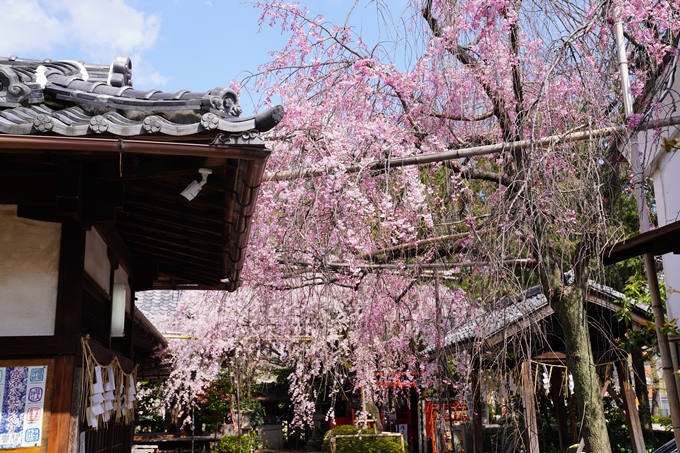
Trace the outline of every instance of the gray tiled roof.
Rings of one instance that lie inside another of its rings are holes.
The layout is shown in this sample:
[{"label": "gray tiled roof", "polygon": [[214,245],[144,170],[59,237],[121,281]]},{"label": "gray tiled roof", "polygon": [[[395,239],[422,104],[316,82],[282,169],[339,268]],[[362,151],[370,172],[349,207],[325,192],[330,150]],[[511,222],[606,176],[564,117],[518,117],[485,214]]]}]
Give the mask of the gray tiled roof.
[{"label": "gray tiled roof", "polygon": [[[529,317],[539,309],[548,305],[548,299],[540,292],[540,288],[536,286],[516,297],[514,301],[506,299],[499,302],[495,307],[485,311],[474,319],[462,325],[451,330],[444,338],[444,347],[467,343],[476,338],[485,339],[490,337],[522,319]],[[435,345],[429,345],[422,354],[429,354],[435,351]]]},{"label": "gray tiled roof", "polygon": [[[495,307],[488,310],[466,323],[451,330],[444,339],[444,347],[467,343],[475,339],[487,339],[525,318],[530,318],[544,307],[548,306],[548,301],[537,285],[515,297],[514,302],[506,298],[498,302]],[[589,292],[599,292],[614,301],[621,299],[629,300],[637,309],[644,313],[648,310],[648,306],[640,301],[631,299],[610,287],[589,280]],[[429,354],[434,352],[435,346],[430,344],[422,353]],[[613,309],[619,308],[612,305]]]},{"label": "gray tiled roof", "polygon": [[153,290],[151,291],[143,291],[135,293],[136,300],[135,305],[158,330],[162,332],[167,331],[169,326],[173,319],[180,299],[183,291],[169,290]]},{"label": "gray tiled roof", "polygon": [[278,106],[261,114],[242,118],[237,94],[231,89],[218,87],[206,92],[195,92],[187,90],[171,93],[154,90],[147,91],[135,90],[132,85],[132,64],[129,58],[120,56],[110,65],[95,65],[72,61],[30,60],[0,57],[0,133],[19,134],[55,133],[68,136],[108,133],[119,136],[133,136],[147,134],[162,134],[180,136],[190,135],[206,131],[220,131],[236,133],[252,130],[268,131],[283,118],[283,108]]}]

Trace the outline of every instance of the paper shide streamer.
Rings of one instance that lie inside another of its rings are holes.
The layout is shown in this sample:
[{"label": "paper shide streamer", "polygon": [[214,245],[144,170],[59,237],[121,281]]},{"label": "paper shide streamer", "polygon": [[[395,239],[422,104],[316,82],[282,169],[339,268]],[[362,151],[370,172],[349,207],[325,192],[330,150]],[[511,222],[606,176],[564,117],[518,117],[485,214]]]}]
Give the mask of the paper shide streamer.
[{"label": "paper shide streamer", "polygon": [[82,338],[83,354],[83,390],[81,394],[81,402],[82,414],[90,428],[98,428],[104,426],[111,421],[118,423],[129,424],[134,420],[134,410],[136,398],[136,377],[138,365],[131,372],[126,374],[116,356],[108,365],[102,365],[96,359],[90,348],[88,338]]}]

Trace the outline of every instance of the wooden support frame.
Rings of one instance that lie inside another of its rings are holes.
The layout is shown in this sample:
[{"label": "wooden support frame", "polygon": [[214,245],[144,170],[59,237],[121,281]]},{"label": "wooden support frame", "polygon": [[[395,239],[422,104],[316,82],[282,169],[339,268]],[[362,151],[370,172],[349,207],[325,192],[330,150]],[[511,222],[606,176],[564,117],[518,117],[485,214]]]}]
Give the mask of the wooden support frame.
[{"label": "wooden support frame", "polygon": [[636,396],[631,385],[630,374],[628,368],[628,361],[624,359],[615,362],[617,372],[620,386],[623,403],[625,407],[625,419],[630,435],[633,453],[645,453],[646,449],[637,407],[635,401]]},{"label": "wooden support frame", "polygon": [[540,453],[539,449],[537,419],[537,409],[535,399],[534,387],[531,370],[531,361],[526,361],[521,364],[522,392],[524,406],[527,442],[527,453]]}]

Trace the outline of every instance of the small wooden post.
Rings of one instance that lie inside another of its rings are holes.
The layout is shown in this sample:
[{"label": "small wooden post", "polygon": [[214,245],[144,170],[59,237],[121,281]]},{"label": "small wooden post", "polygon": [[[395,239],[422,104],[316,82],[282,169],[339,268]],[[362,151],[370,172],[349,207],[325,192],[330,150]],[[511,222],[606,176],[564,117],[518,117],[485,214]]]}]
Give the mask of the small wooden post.
[{"label": "small wooden post", "polygon": [[482,417],[481,385],[479,377],[479,372],[473,371],[471,375],[472,405],[473,406],[471,415],[473,450],[474,453],[483,453],[483,440]]},{"label": "small wooden post", "polygon": [[539,450],[538,433],[536,412],[537,410],[535,403],[534,387],[531,372],[531,365],[529,361],[522,362],[521,368],[523,396],[523,400],[525,411],[525,421],[527,432],[527,439],[528,453],[540,453]]},{"label": "small wooden post", "polygon": [[638,412],[635,402],[635,394],[632,388],[627,360],[620,360],[615,363],[620,385],[622,397],[626,412],[626,420],[630,435],[633,453],[645,453],[646,450]]},{"label": "small wooden post", "polygon": [[336,440],[334,436],[331,436],[330,440],[331,452],[332,453],[336,453]]},{"label": "small wooden post", "polygon": [[563,449],[567,447],[568,440],[567,437],[567,427],[568,423],[565,402],[564,387],[563,383],[565,376],[564,368],[560,367],[554,367],[552,371],[551,380],[550,384],[553,403],[555,408],[556,421],[558,430],[560,448]]}]

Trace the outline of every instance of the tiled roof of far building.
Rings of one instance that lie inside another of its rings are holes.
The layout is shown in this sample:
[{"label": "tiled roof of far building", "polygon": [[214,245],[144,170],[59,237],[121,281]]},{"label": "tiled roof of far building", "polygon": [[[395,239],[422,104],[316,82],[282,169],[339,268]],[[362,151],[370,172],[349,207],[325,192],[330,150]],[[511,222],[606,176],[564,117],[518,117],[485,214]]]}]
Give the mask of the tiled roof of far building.
[{"label": "tiled roof of far building", "polygon": [[86,64],[78,61],[26,60],[13,57],[0,57],[0,133],[26,135],[52,132],[63,136],[83,136],[91,134],[111,134],[124,137],[157,134],[183,136],[212,131],[236,133],[254,130],[264,132],[275,126],[283,117],[283,110],[279,105],[261,114],[242,118],[237,94],[231,89],[218,87],[206,92],[184,90],[170,93],[157,90],[144,91],[134,89],[132,82],[132,64],[129,58],[120,56],[109,65]]},{"label": "tiled roof of far building", "polygon": [[182,292],[177,290],[152,290],[150,291],[142,291],[134,293],[136,300],[135,305],[161,332],[165,332],[168,328],[175,314]]}]

